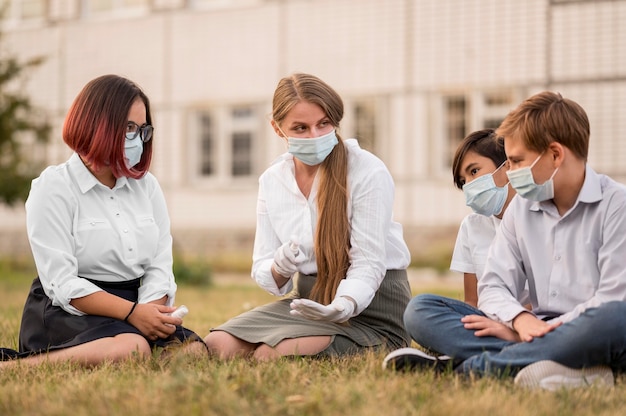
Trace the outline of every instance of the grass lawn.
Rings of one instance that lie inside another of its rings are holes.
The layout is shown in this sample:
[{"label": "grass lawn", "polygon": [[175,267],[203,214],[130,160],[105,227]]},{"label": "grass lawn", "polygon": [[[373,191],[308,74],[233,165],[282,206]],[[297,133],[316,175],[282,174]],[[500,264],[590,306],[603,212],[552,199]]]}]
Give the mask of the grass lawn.
[{"label": "grass lawn", "polygon": [[[144,362],[131,362],[115,365],[103,365],[90,369],[78,368],[70,364],[53,365],[47,364],[31,368],[23,366],[8,370],[0,370],[0,415],[148,415],[161,414],[184,415],[367,415],[384,416],[407,415],[621,415],[626,391],[623,378],[619,378],[614,389],[583,389],[557,392],[529,391],[516,388],[510,380],[465,380],[450,374],[436,376],[431,372],[398,374],[381,370],[382,352],[348,359],[328,360],[294,359],[268,363],[257,363],[244,360],[221,362],[214,359],[196,360],[183,356],[162,360],[156,356]],[[199,288],[180,285],[176,304],[186,304],[190,311],[184,324],[203,336],[214,326],[243,311],[268,302],[274,298],[255,286],[235,279],[232,283],[221,281],[211,287]],[[21,311],[32,276],[27,273],[0,272],[0,346],[16,348]],[[459,291],[455,288],[431,286],[414,288],[415,293],[424,291],[435,292],[458,297]]]}]

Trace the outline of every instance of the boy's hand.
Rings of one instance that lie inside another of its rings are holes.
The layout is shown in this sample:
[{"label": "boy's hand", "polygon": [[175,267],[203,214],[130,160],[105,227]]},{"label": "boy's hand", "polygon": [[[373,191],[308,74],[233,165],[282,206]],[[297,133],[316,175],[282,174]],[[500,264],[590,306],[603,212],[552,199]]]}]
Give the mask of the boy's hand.
[{"label": "boy's hand", "polygon": [[510,328],[503,324],[495,321],[487,317],[478,315],[467,315],[462,318],[461,321],[466,329],[475,330],[474,335],[479,337],[490,336],[496,337],[503,340],[515,342],[521,342],[519,334]]},{"label": "boy's hand", "polygon": [[563,323],[561,322],[550,324],[539,319],[529,312],[522,312],[513,319],[512,323],[514,328],[517,332],[523,342],[530,342],[537,337],[541,337],[555,329]]}]

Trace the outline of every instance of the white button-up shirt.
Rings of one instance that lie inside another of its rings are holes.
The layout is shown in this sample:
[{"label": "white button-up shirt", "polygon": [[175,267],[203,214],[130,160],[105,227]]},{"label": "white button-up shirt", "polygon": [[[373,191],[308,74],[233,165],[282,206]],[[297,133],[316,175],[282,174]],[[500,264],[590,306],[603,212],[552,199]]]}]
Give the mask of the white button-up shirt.
[{"label": "white button-up shirt", "polygon": [[[350,296],[357,301],[356,314],[360,313],[369,305],[380,285],[387,270],[407,268],[410,261],[410,254],[403,238],[401,225],[391,219],[394,195],[394,185],[392,177],[383,162],[372,154],[360,148],[355,139],[344,140],[348,153],[348,189],[349,193],[348,214],[351,230],[350,266],[345,279],[341,281],[336,296]],[[293,236],[298,238],[300,253],[303,259],[298,268],[299,272],[306,274],[315,274],[317,269],[313,246],[317,217],[316,196],[319,188],[316,177],[308,199],[300,191],[295,179],[293,156],[287,152],[277,159],[260,177],[257,207],[257,226],[254,246],[252,276],[261,287],[275,295],[284,295],[294,287],[291,280],[279,290],[271,274],[271,268],[276,250]]]},{"label": "white button-up shirt", "polygon": [[60,165],[48,167],[33,182],[26,206],[28,236],[39,276],[44,290],[55,306],[59,306],[70,313],[77,315],[84,314],[69,304],[72,299],[86,296],[102,289],[83,278],[106,282],[119,282],[143,277],[139,292],[139,302],[145,303],[168,296],[168,305],[173,305],[176,288],[172,268],[172,238],[170,232],[170,223],[163,193],[155,177],[149,173],[139,180],[121,177],[112,190],[98,181],[84,165],[77,154],[73,154],[68,161]]},{"label": "white button-up shirt", "polygon": [[479,279],[483,274],[489,248],[495,236],[497,227],[500,225],[500,219],[494,216],[486,216],[475,213],[471,213],[464,218],[459,228],[451,261],[450,270],[462,273],[471,273],[475,274]]},{"label": "white button-up shirt", "polygon": [[599,175],[587,165],[584,184],[573,207],[561,217],[552,201],[534,202],[515,196],[508,207],[489,253],[484,275],[479,281],[479,308],[489,315],[508,325],[520,313],[527,310],[517,301],[527,281],[532,307],[532,312],[540,318],[553,317],[553,321],[569,322],[586,310],[614,300],[626,301],[626,187],[604,175]]}]

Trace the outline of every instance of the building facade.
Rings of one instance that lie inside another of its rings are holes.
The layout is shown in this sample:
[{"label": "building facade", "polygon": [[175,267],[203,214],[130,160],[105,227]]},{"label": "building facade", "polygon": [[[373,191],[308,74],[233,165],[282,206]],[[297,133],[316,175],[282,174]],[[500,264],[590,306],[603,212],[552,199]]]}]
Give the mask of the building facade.
[{"label": "building facade", "polygon": [[[166,195],[178,249],[201,254],[242,250],[250,254],[255,221],[257,177],[286,147],[269,126],[272,93],[280,77],[297,71],[318,75],[338,90],[345,102],[346,114],[340,130],[343,137],[355,137],[387,164],[396,182],[395,219],[404,225],[406,238],[414,253],[438,235],[450,242],[462,217],[468,213],[462,193],[453,187],[450,164],[455,145],[471,130],[497,126],[510,109],[538,90],[556,90],[580,103],[589,113],[592,135],[589,162],[597,170],[624,182],[626,178],[626,141],[618,136],[626,127],[626,27],[626,0],[109,0],[0,0],[7,7],[2,21],[3,47],[22,58],[45,57],[45,63],[33,71],[25,88],[35,104],[47,110],[54,128],[49,145],[31,150],[49,164],[64,162],[70,154],[60,135],[64,116],[71,102],[86,82],[107,72],[125,76],[140,84],[151,99],[155,129],[153,173],[158,177]],[[2,208],[0,214],[1,233],[13,243],[2,246],[4,251],[24,248],[14,241],[25,241],[23,208]]]}]

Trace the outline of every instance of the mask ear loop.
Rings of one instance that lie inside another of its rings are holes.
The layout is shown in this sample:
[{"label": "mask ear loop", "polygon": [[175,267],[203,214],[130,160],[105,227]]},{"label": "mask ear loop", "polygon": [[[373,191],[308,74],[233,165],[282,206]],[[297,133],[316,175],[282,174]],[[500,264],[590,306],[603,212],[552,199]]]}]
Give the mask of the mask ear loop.
[{"label": "mask ear loop", "polygon": [[271,114],[268,114],[266,117],[268,121],[272,124],[272,127],[278,129],[282,135],[283,136],[278,136],[280,137],[286,140],[287,140],[289,136],[281,129],[278,122],[272,118]]},{"label": "mask ear loop", "polygon": [[560,167],[557,167],[548,180],[548,181],[553,179],[556,174],[559,170]]},{"label": "mask ear loop", "polygon": [[529,167],[529,169],[531,169],[532,171],[532,169],[540,159],[543,155],[545,152],[544,150]]},{"label": "mask ear loop", "polygon": [[278,135],[284,142],[287,150],[289,146],[288,137],[285,133],[280,127],[277,121],[273,119],[272,114],[270,113],[265,115],[265,117],[272,127],[272,131],[273,130],[275,134],[277,128],[283,136]]},{"label": "mask ear loop", "polygon": [[[531,175],[532,173],[532,169],[543,155],[544,154],[545,154],[547,150],[544,150],[530,166],[529,168],[531,171]],[[554,171],[550,177],[545,183],[553,179],[559,169],[559,167],[557,167]],[[533,178],[533,183],[534,181],[534,176]]]},{"label": "mask ear loop", "polygon": [[284,135],[280,138],[286,138],[288,137],[280,127],[277,121],[273,119],[272,114],[273,113],[268,113],[263,117],[265,118],[267,122],[269,122],[273,130],[274,130],[274,126]]},{"label": "mask ear loop", "polygon": [[277,122],[273,120],[276,128],[279,130],[282,135],[281,138],[285,139],[286,140],[288,139],[288,135],[281,129]]},{"label": "mask ear loop", "polygon": [[289,148],[289,138],[279,126],[277,122],[274,119],[273,121],[277,129],[281,132],[283,136],[279,136],[280,138],[284,143],[285,147],[288,152]]},{"label": "mask ear loop", "polygon": [[507,162],[507,160],[506,160],[502,162],[493,173],[494,173],[501,169]]},{"label": "mask ear loop", "polygon": [[[508,160],[504,160],[501,165],[497,167],[498,168],[491,173],[493,179],[495,175],[500,169],[506,165],[507,165]],[[507,182],[501,186],[499,186],[496,184],[499,188],[503,188],[507,186],[510,182],[510,180],[508,180],[508,175],[507,177]],[[494,179],[494,183],[495,185],[495,180]],[[508,171],[508,166],[507,169]]]}]

